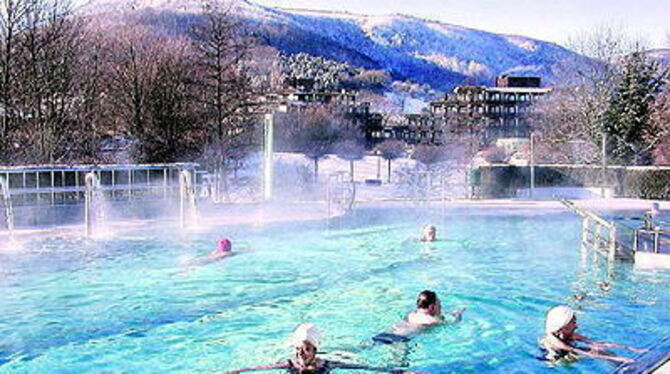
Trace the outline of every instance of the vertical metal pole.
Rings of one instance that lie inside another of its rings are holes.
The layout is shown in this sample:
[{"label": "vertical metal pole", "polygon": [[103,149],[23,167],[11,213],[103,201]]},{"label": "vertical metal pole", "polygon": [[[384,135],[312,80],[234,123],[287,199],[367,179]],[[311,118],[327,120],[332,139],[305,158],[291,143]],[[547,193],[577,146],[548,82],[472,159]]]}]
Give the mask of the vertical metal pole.
[{"label": "vertical metal pole", "polygon": [[166,199],[167,197],[167,191],[168,179],[167,170],[165,167],[163,170],[163,198]]},{"label": "vertical metal pole", "polygon": [[535,134],[531,132],[530,137],[530,183],[529,198],[533,198],[534,194],[535,184],[535,171],[534,148],[534,142]]},{"label": "vertical metal pole", "polygon": [[329,176],[327,179],[326,191],[327,209],[327,217],[329,220],[331,213],[331,179],[333,179]]},{"label": "vertical metal pole", "polygon": [[39,171],[37,171],[35,172],[36,178],[36,182],[37,198],[38,202],[41,198],[41,194],[39,192],[40,186]]},{"label": "vertical metal pole", "polygon": [[183,175],[180,172],[179,176],[179,180],[180,184],[179,185],[180,190],[179,194],[180,198],[180,227],[183,228],[185,227],[185,206],[184,202],[185,198],[184,194],[185,184]]},{"label": "vertical metal pole", "polygon": [[112,169],[111,172],[111,186],[112,184],[111,192],[111,196],[112,198],[116,198],[117,195],[115,185],[116,187],[116,180],[115,173],[115,169]]},{"label": "vertical metal pole", "polygon": [[80,198],[79,183],[79,172],[75,170],[74,172],[75,180],[76,198],[78,199]]},{"label": "vertical metal pole", "polygon": [[23,188],[22,200],[25,201],[27,200],[27,194],[25,190],[26,190],[26,175],[25,171],[26,170],[22,171],[22,190]]},{"label": "vertical metal pole", "polygon": [[51,204],[54,205],[55,203],[55,191],[54,193],[55,185],[55,174],[53,170],[52,170],[50,174],[51,174]]},{"label": "vertical metal pole", "polygon": [[380,180],[381,180],[381,159],[382,159],[380,155],[377,155],[377,179]]},{"label": "vertical metal pole", "polygon": [[603,132],[602,137],[601,154],[602,162],[602,172],[601,177],[602,181],[601,190],[601,197],[605,199],[605,191],[606,175],[607,163],[606,150],[607,134]]},{"label": "vertical metal pole", "polygon": [[654,233],[654,253],[659,253],[659,237],[660,235],[658,230],[655,230]]},{"label": "vertical metal pole", "polygon": [[617,231],[616,227],[613,223],[610,227],[609,236],[609,260],[613,262],[616,258],[616,250],[617,246],[616,237],[616,231]]},{"label": "vertical metal pole", "polygon": [[265,116],[264,131],[265,134],[264,149],[264,200],[269,200],[272,198],[273,172],[273,136],[274,118],[273,114],[266,114]]},{"label": "vertical metal pole", "polygon": [[588,237],[589,221],[587,217],[584,217],[582,224],[582,243],[584,244],[588,244]]},{"label": "vertical metal pole", "polygon": [[61,185],[63,188],[63,190],[61,192],[61,198],[63,202],[65,199],[65,189],[64,187],[66,186],[65,179],[66,179],[65,176],[66,174],[64,170],[61,171],[61,176],[62,180],[61,181]]},{"label": "vertical metal pole", "polygon": [[85,218],[85,232],[87,237],[90,237],[92,233],[92,222],[91,218],[92,198],[92,191],[93,187],[92,182],[88,182],[89,178],[88,179],[88,174],[85,174],[85,178],[84,182],[85,188],[84,194],[85,204],[85,210],[84,214]]}]

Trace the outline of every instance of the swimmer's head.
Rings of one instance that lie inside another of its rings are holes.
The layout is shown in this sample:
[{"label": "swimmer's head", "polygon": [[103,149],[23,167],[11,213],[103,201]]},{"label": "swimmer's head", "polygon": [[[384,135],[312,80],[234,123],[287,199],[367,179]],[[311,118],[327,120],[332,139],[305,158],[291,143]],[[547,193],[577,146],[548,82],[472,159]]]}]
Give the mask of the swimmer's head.
[{"label": "swimmer's head", "polygon": [[295,357],[301,364],[308,365],[315,362],[317,350],[320,343],[321,337],[320,331],[318,329],[313,323],[302,323],[295,329],[291,338],[291,344],[295,349]]},{"label": "swimmer's head", "polygon": [[654,202],[653,204],[652,202],[652,206],[650,211],[651,215],[656,215],[660,214],[661,210],[660,208],[660,204],[658,202]]},{"label": "swimmer's head", "polygon": [[554,307],[547,313],[545,327],[545,332],[549,334],[566,333],[571,334],[577,329],[576,316],[572,308],[566,305],[561,305]]},{"label": "swimmer's head", "polygon": [[441,314],[441,305],[440,301],[435,292],[429,290],[425,290],[420,292],[417,298],[417,302],[416,303],[417,309],[420,309],[428,311],[428,314],[437,316]]},{"label": "swimmer's head", "polygon": [[233,251],[232,250],[232,244],[230,240],[226,238],[221,238],[217,245],[217,252],[225,253]]},{"label": "swimmer's head", "polygon": [[434,241],[436,238],[436,227],[432,225],[427,225],[423,227],[422,239],[420,240],[425,241]]}]

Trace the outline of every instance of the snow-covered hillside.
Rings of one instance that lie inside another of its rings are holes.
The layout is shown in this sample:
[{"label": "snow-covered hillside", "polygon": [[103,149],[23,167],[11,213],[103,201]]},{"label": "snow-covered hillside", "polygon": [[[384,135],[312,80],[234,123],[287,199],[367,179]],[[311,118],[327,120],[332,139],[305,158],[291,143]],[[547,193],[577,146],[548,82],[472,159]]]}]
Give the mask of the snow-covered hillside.
[{"label": "snow-covered hillside", "polygon": [[[426,83],[437,89],[446,90],[464,81],[472,83],[491,83],[495,76],[506,73],[541,76],[547,84],[556,81],[553,71],[557,64],[568,59],[580,61],[583,57],[555,44],[514,35],[503,35],[402,15],[374,16],[306,10],[276,9],[241,0],[236,0],[236,11],[262,40],[286,53],[307,53],[365,68],[386,70],[395,79]],[[81,14],[94,14],[99,17],[128,16],[132,13],[149,15],[140,18],[146,21],[155,23],[157,27],[182,26],[193,21],[200,9],[200,2],[196,0],[94,0],[77,11]],[[170,19],[170,22],[160,22],[161,18]]]}]

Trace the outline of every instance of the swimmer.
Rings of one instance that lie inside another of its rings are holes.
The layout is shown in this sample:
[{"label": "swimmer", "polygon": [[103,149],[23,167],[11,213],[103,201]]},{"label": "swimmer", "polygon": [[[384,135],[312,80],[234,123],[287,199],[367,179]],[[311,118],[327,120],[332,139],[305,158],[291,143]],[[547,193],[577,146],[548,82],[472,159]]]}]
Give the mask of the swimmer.
[{"label": "swimmer", "polygon": [[581,301],[586,299],[586,298],[590,295],[585,292],[580,292],[572,296],[572,299],[576,301]]},{"label": "swimmer", "polygon": [[295,349],[294,358],[274,364],[255,366],[247,368],[228,371],[221,374],[231,374],[259,370],[284,370],[288,373],[293,374],[309,373],[312,374],[326,374],[335,369],[343,369],[362,370],[382,372],[388,372],[397,374],[402,373],[412,373],[399,369],[372,367],[363,365],[353,364],[321,359],[317,357],[318,349],[321,339],[321,335],[319,331],[313,323],[303,323],[296,328],[291,339],[291,344]]},{"label": "swimmer", "polygon": [[[384,333],[376,335],[373,339],[375,342],[387,344],[399,342],[406,342],[410,340],[410,336],[414,335],[424,329],[444,322],[444,316],[442,315],[441,302],[434,291],[425,290],[418,294],[416,305],[416,310],[408,314],[405,320],[399,323],[394,326],[391,333]],[[463,314],[467,308],[461,308],[446,314],[453,316],[453,323],[460,322]]]},{"label": "swimmer", "polygon": [[225,258],[234,256],[237,253],[232,251],[232,244],[230,240],[226,238],[221,238],[217,244],[217,248],[212,252],[206,256],[201,257],[197,258],[191,260],[186,263],[187,268],[184,273],[190,272],[194,266],[202,266],[207,265]]},{"label": "swimmer", "polygon": [[235,255],[232,251],[232,244],[230,240],[226,238],[221,238],[218,243],[216,250],[211,253],[207,256],[207,260],[216,260]]},{"label": "swimmer", "polygon": [[[582,335],[575,333],[578,327],[575,313],[569,306],[561,305],[553,308],[547,313],[545,327],[546,335],[541,339],[540,343],[546,354],[545,358],[549,361],[555,362],[562,360],[570,362],[577,360],[580,356],[607,360],[616,362],[627,363],[633,362],[632,359],[615,355],[605,350],[605,348],[616,348],[625,349],[637,353],[642,353],[648,351],[629,347],[613,343],[593,341]],[[583,345],[578,346],[579,342]]]},{"label": "swimmer", "polygon": [[595,283],[600,287],[601,290],[605,292],[609,292],[611,290],[611,286],[608,282],[604,282],[600,281]]},{"label": "swimmer", "polygon": [[427,225],[423,227],[422,236],[420,240],[420,241],[425,242],[431,242],[436,241],[436,227],[432,225]]},{"label": "swimmer", "polygon": [[[441,302],[434,291],[425,290],[418,294],[416,305],[417,309],[407,315],[407,322],[415,326],[426,327],[441,323],[444,319],[442,315]],[[453,316],[455,320],[454,322],[458,322],[462,319],[462,315],[466,308],[462,308],[455,311],[449,312],[447,313]]]}]

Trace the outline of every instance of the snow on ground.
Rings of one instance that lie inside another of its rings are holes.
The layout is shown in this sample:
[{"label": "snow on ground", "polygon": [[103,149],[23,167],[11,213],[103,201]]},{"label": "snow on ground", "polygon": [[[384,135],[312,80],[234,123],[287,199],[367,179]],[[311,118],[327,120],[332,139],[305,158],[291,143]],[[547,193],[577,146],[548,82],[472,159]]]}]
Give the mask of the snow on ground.
[{"label": "snow on ground", "polygon": [[[388,179],[387,167],[387,161],[377,156],[366,156],[362,160],[354,161],[354,180],[357,182],[363,182],[367,179],[378,179],[383,178],[384,182]],[[319,174],[325,176],[345,172],[349,173],[350,165],[349,161],[344,160],[334,155],[329,155],[324,159],[319,162]],[[289,162],[295,165],[300,165],[313,168],[313,161],[307,159],[304,155],[296,153],[275,153],[275,162]],[[407,158],[403,158],[392,161],[392,171],[406,167],[414,168],[417,164],[417,161]]]},{"label": "snow on ground", "polygon": [[[434,200],[461,198],[467,196],[467,190],[465,186],[465,170],[448,165],[442,165],[442,171],[429,176],[419,171],[426,169],[419,166],[416,161],[408,158],[395,159],[391,163],[391,183],[388,183],[388,161],[384,160],[377,156],[367,156],[362,159],[354,162],[354,180],[356,184],[356,202],[362,202],[410,199],[419,197]],[[341,180],[348,180],[350,166],[349,161],[343,160],[334,155],[330,155],[319,162],[318,177],[322,190],[320,195],[310,197],[306,200],[320,200],[325,198],[326,185],[337,180],[335,176],[340,175]],[[303,155],[294,153],[277,153],[275,157],[275,168],[276,178],[286,178],[280,175],[288,170],[294,171],[299,170],[310,175],[294,175],[293,180],[297,182],[304,180],[308,183],[312,180],[314,163]],[[427,184],[429,178],[432,186],[429,191],[424,187],[417,186],[417,170],[421,176],[423,185]],[[381,180],[381,185],[366,183],[366,180]],[[445,191],[441,190],[445,185]]]}]

